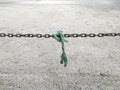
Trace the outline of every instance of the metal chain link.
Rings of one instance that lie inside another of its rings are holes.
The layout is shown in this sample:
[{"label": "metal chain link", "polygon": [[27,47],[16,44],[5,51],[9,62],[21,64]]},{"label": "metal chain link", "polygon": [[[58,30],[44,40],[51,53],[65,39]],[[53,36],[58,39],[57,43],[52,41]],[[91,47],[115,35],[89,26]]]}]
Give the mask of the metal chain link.
[{"label": "metal chain link", "polygon": [[[71,37],[75,38],[79,37],[83,38],[88,37],[94,38],[95,37],[107,37],[105,36],[109,37],[113,37],[120,36],[120,33],[96,33],[98,34],[92,33],[88,33],[90,34],[84,33],[79,34],[73,33],[75,34],[64,34],[64,37],[67,38]],[[50,34],[43,34],[45,35],[41,34],[23,34],[17,33],[19,34],[7,33],[9,34],[4,33],[0,33],[0,37],[10,37],[10,38],[14,37],[18,37],[18,38],[22,37],[29,38],[34,38],[32,37],[40,38],[44,37],[45,38],[49,38],[53,36]],[[58,35],[58,37],[59,37],[59,36]]]}]

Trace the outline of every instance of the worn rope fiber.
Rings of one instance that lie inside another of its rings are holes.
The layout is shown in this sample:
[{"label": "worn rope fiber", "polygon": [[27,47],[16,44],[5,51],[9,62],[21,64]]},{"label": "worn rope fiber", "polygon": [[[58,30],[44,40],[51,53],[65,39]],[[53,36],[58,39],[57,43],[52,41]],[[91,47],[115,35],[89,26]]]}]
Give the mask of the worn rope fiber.
[{"label": "worn rope fiber", "polygon": [[52,37],[62,44],[62,52],[61,59],[60,63],[63,64],[64,64],[65,68],[67,66],[68,62],[68,60],[65,50],[64,42],[69,42],[64,38],[63,31],[59,30],[58,32],[57,30],[57,34],[53,34]]}]

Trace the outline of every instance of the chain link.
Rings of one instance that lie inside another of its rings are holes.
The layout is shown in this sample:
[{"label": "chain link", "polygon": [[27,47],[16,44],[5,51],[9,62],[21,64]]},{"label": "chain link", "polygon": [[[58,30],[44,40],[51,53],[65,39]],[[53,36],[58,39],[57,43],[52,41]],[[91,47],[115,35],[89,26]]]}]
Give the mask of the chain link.
[{"label": "chain link", "polygon": [[[83,38],[88,37],[92,38],[97,37],[113,37],[120,36],[120,33],[96,33],[98,34],[92,33],[88,33],[90,34],[84,33],[79,34],[73,33],[75,34],[64,34],[64,37],[67,38],[71,37],[75,38],[79,37]],[[46,38],[50,38],[53,36],[49,34],[43,34],[45,35],[39,34],[23,34],[17,33],[19,34],[7,33],[9,34],[4,33],[0,33],[0,37],[8,37],[13,38],[11,37],[16,37],[21,38],[19,37],[31,38],[35,37],[38,38],[42,38],[42,37]],[[58,35],[58,37],[59,37],[59,36]]]},{"label": "chain link", "polygon": [[0,33],[0,37],[6,37],[6,34],[4,33]]},{"label": "chain link", "polygon": [[49,34],[45,34],[44,37],[47,38],[49,38],[53,36]]},{"label": "chain link", "polygon": [[87,37],[87,34],[86,33],[83,33],[79,34],[79,37]]}]

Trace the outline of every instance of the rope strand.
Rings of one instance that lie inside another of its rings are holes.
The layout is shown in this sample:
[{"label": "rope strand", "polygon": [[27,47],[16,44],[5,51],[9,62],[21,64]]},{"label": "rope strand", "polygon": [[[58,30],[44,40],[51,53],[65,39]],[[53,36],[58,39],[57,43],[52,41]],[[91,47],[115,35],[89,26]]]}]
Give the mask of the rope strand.
[{"label": "rope strand", "polygon": [[[57,34],[53,34],[52,37],[62,44],[62,52],[61,59],[60,63],[63,64],[64,64],[65,68],[67,66],[68,62],[68,60],[65,50],[64,42],[69,42],[64,38],[63,31],[59,30],[58,32],[57,30]],[[58,38],[58,36],[59,36],[59,37]]]}]

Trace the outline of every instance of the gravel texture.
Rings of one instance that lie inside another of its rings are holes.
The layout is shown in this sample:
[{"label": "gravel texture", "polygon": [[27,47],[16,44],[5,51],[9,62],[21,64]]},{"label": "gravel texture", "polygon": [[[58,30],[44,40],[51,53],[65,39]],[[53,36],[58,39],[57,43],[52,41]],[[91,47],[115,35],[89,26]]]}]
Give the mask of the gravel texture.
[{"label": "gravel texture", "polygon": [[[26,38],[0,38],[0,90],[120,90],[120,37],[109,37],[99,38],[68,38],[69,42],[65,44],[66,48],[66,52],[69,58],[69,65],[65,68],[60,63],[61,48],[61,44],[51,38],[49,39],[43,39],[45,38],[39,39],[35,38],[30,39]],[[120,9],[108,8],[98,8],[85,6],[75,5],[33,5],[5,4],[0,5],[0,32],[9,33],[40,33],[44,34],[48,33],[53,34],[51,33],[56,33],[57,30],[62,30],[66,33],[88,33],[111,32],[120,32]]]}]

